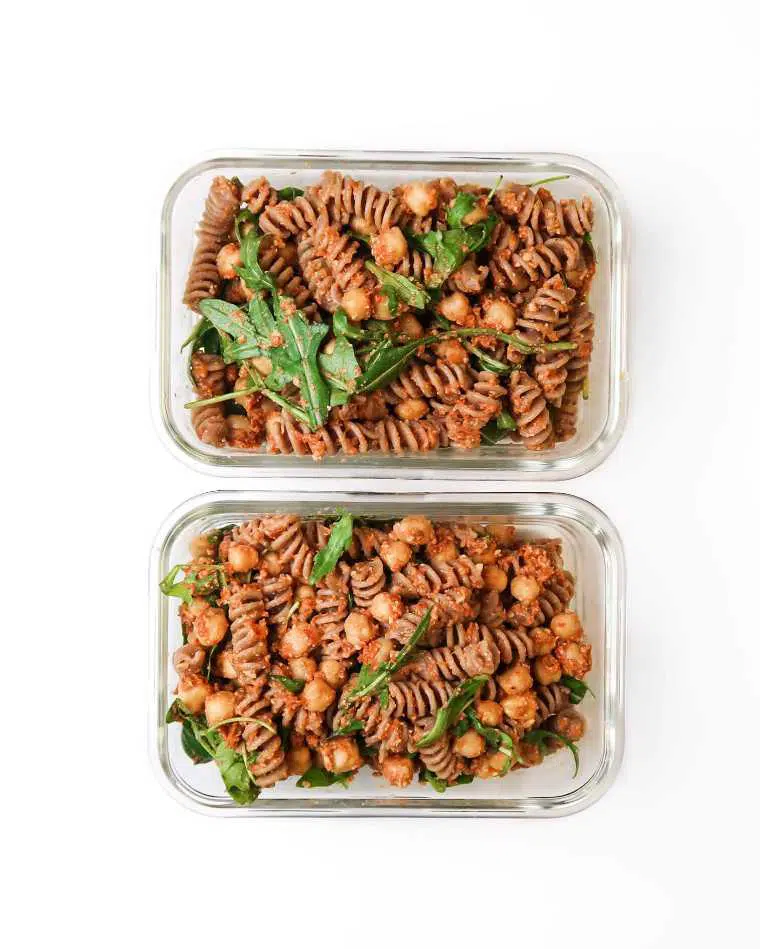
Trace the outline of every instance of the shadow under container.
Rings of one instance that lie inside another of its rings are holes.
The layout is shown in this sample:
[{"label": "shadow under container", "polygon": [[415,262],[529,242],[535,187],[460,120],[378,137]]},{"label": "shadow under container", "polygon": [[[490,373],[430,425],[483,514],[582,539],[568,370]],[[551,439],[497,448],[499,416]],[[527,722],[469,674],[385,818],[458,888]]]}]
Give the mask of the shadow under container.
[{"label": "shadow under container", "polygon": [[[613,449],[623,430],[627,408],[628,379],[626,347],[627,321],[628,226],[617,188],[602,170],[579,157],[550,154],[467,154],[364,152],[275,153],[245,152],[238,156],[211,160],[192,167],[175,182],[165,200],[162,218],[157,394],[161,431],[168,448],[182,460],[206,474],[235,476],[384,477],[537,480],[569,479],[586,473],[601,463]],[[528,184],[557,176],[568,176],[549,185],[556,198],[591,196],[595,210],[593,242],[598,264],[588,303],[595,316],[594,350],[589,372],[589,396],[580,406],[578,430],[572,439],[542,452],[529,451],[515,443],[464,450],[440,449],[430,452],[372,453],[328,456],[318,461],[308,456],[270,454],[265,448],[252,452],[204,445],[196,436],[185,404],[195,398],[188,374],[187,353],[180,349],[199,316],[182,304],[184,286],[195,243],[195,232],[211,182],[216,175],[236,176],[245,182],[266,175],[275,187],[295,186],[303,188],[315,183],[326,168],[388,188],[410,179],[445,177],[491,187],[501,174],[505,180]]]},{"label": "shadow under container", "polygon": [[[253,817],[261,815],[346,816],[470,816],[547,817],[573,814],[598,800],[613,782],[623,754],[625,615],[625,565],[620,538],[608,518],[595,506],[572,495],[544,493],[508,494],[411,494],[407,495],[294,493],[282,494],[242,491],[217,491],[192,498],[173,511],[160,530],[152,551],[151,582],[154,635],[154,678],[150,727],[152,752],[159,779],[172,796],[197,811],[227,817]],[[442,794],[416,782],[407,789],[390,788],[364,768],[347,788],[299,789],[295,777],[264,791],[254,805],[239,808],[227,795],[214,763],[194,766],[182,750],[179,725],[164,722],[177,680],[170,658],[182,641],[176,603],[158,592],[158,582],[175,563],[188,562],[190,539],[203,532],[268,513],[295,513],[307,519],[335,515],[339,509],[367,519],[388,520],[419,512],[432,519],[480,524],[514,524],[522,537],[554,537],[562,539],[565,567],[577,578],[573,607],[579,614],[593,649],[594,665],[587,679],[591,689],[579,707],[587,722],[587,732],[579,744],[580,768],[575,778],[570,753],[552,754],[540,766],[514,771],[507,776],[453,787]]]}]

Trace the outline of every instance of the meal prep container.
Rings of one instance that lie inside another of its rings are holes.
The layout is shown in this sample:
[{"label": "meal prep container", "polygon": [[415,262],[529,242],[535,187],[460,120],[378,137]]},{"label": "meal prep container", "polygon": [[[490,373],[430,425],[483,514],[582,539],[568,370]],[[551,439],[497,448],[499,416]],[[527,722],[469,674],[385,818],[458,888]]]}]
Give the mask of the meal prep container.
[{"label": "meal prep container", "polygon": [[[248,476],[255,474],[319,477],[427,477],[548,480],[573,478],[592,470],[608,455],[620,437],[626,414],[628,383],[626,353],[627,311],[628,227],[616,186],[598,167],[575,156],[547,154],[466,154],[375,152],[326,152],[297,154],[290,152],[247,152],[238,156],[207,161],[186,171],[170,189],[163,208],[158,336],[158,398],[162,431],[169,448],[194,467],[208,474]],[[374,453],[350,456],[340,454],[317,461],[310,457],[274,455],[263,449],[254,453],[205,445],[196,437],[185,403],[194,398],[187,370],[188,353],[179,350],[199,316],[182,304],[184,285],[195,242],[195,231],[212,178],[217,175],[236,176],[245,181],[264,174],[278,187],[314,184],[325,169],[334,169],[385,188],[405,180],[446,176],[491,187],[501,174],[507,180],[528,183],[562,174],[570,177],[547,185],[558,198],[591,196],[596,210],[593,237],[598,267],[589,301],[596,318],[594,350],[590,368],[590,396],[581,406],[578,431],[573,439],[544,452],[531,452],[516,444],[481,446],[472,450],[442,449],[425,453]]]},{"label": "meal prep container", "polygon": [[[289,815],[351,816],[366,815],[417,816],[457,815],[545,817],[566,815],[581,810],[598,800],[615,778],[623,752],[623,678],[625,635],[625,567],[620,538],[605,514],[588,502],[567,494],[412,494],[404,496],[371,494],[268,494],[263,492],[217,491],[191,498],[173,512],[161,528],[152,552],[151,587],[154,633],[154,679],[150,727],[152,753],[160,779],[171,795],[197,811],[224,816]],[[308,518],[335,514],[338,508],[368,518],[394,519],[420,512],[435,520],[515,524],[522,536],[545,536],[562,538],[565,565],[576,577],[575,609],[579,612],[593,650],[594,667],[587,680],[595,696],[589,693],[579,707],[587,721],[587,733],[579,744],[580,770],[574,779],[571,754],[563,750],[546,758],[540,766],[514,772],[501,779],[475,780],[472,784],[452,787],[441,795],[416,781],[406,789],[390,788],[364,768],[345,790],[338,785],[322,789],[298,789],[295,777],[264,791],[254,805],[239,808],[226,794],[215,764],[194,765],[185,755],[180,744],[181,727],[164,723],[176,683],[171,654],[182,641],[177,609],[180,601],[160,595],[157,584],[175,563],[189,560],[189,540],[199,533],[265,513],[292,512]]]}]

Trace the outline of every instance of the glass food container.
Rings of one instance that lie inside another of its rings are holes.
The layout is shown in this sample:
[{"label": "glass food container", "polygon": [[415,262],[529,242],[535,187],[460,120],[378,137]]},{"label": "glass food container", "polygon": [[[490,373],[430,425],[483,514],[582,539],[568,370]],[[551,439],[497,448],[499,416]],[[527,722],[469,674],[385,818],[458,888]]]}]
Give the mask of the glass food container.
[{"label": "glass food container", "polygon": [[[153,546],[150,579],[154,630],[153,689],[150,728],[152,754],[161,783],[178,800],[200,812],[228,817],[253,817],[259,815],[371,815],[420,816],[455,815],[546,817],[571,814],[597,801],[613,782],[623,754],[625,615],[625,567],[620,538],[605,514],[588,502],[567,494],[410,494],[405,496],[372,494],[282,494],[242,491],[214,491],[192,498],[170,513]],[[571,754],[561,751],[548,757],[539,767],[518,770],[501,779],[479,780],[438,793],[428,785],[415,782],[406,789],[390,788],[364,768],[346,789],[338,785],[322,789],[298,789],[295,777],[266,790],[252,806],[237,807],[227,795],[215,764],[194,765],[181,749],[181,727],[164,722],[177,680],[170,657],[182,640],[177,608],[180,601],[160,595],[157,584],[175,563],[189,560],[189,539],[200,533],[263,513],[292,512],[307,518],[336,514],[338,508],[366,518],[389,519],[420,512],[434,520],[515,524],[521,536],[561,537],[565,566],[577,577],[574,603],[593,648],[594,666],[587,680],[591,689],[579,707],[587,721],[587,733],[579,743],[580,769],[574,778]]]},{"label": "glass food container", "polygon": [[[628,224],[617,188],[601,169],[578,157],[552,154],[466,154],[379,152],[246,152],[236,156],[210,160],[190,168],[172,186],[165,201],[162,217],[160,292],[158,315],[158,362],[154,401],[158,406],[159,426],[169,449],[196,468],[208,474],[248,476],[256,474],[319,477],[427,477],[548,480],[573,478],[592,470],[610,453],[620,436],[626,416],[628,385],[626,349],[627,315]],[[502,174],[505,180],[529,183],[557,176],[567,176],[548,185],[557,198],[591,196],[595,207],[593,238],[598,267],[588,302],[596,317],[594,349],[590,370],[588,399],[582,402],[577,433],[572,439],[544,452],[532,452],[515,443],[464,450],[450,448],[423,453],[372,453],[348,456],[341,453],[315,461],[312,457],[270,454],[264,447],[254,453],[205,445],[196,436],[184,404],[194,398],[188,374],[188,353],[180,350],[198,316],[182,304],[184,284],[195,244],[195,231],[212,178],[217,175],[236,176],[244,181],[265,174],[277,188],[314,184],[325,169],[334,169],[385,188],[405,180],[446,176],[491,187]]]}]

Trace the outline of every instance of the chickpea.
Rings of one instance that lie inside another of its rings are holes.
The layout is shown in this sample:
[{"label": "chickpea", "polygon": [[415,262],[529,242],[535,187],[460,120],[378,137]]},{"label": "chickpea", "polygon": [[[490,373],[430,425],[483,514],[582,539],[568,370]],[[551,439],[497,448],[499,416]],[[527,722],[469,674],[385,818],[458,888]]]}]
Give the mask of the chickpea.
[{"label": "chickpea", "polygon": [[380,550],[380,557],[392,573],[399,571],[409,563],[412,555],[412,549],[405,541],[396,540],[394,541],[387,541],[382,544]]},{"label": "chickpea", "polygon": [[374,300],[374,318],[383,321],[389,321],[395,319],[396,315],[391,312],[388,299],[383,293],[376,293]]},{"label": "chickpea", "polygon": [[213,558],[216,552],[216,548],[208,539],[207,535],[200,535],[193,538],[190,543],[190,549],[193,559],[208,558]]},{"label": "chickpea", "polygon": [[443,298],[438,305],[438,312],[445,318],[457,324],[464,326],[474,324],[474,316],[468,299],[465,294],[460,291],[455,292]]},{"label": "chickpea", "polygon": [[496,776],[488,761],[488,756],[484,754],[475,760],[472,765],[472,769],[475,776],[482,780],[486,780]]},{"label": "chickpea", "polygon": [[262,570],[266,572],[270,577],[276,577],[280,575],[282,571],[282,566],[279,558],[277,554],[270,551],[261,559],[261,564]]},{"label": "chickpea", "polygon": [[204,646],[209,647],[216,645],[224,639],[229,627],[228,619],[223,609],[209,607],[198,616],[193,625],[193,631],[199,643]]},{"label": "chickpea", "polygon": [[191,714],[196,715],[200,714],[204,708],[205,702],[207,697],[212,691],[212,686],[203,678],[199,675],[195,674],[191,674],[182,678],[177,687],[176,694]]},{"label": "chickpea", "polygon": [[213,666],[215,674],[221,678],[234,679],[237,677],[237,671],[233,659],[233,654],[231,648],[225,648],[216,653],[214,657]]},{"label": "chickpea", "polygon": [[382,767],[382,775],[389,784],[395,787],[407,787],[411,782],[414,775],[414,766],[412,760],[402,755],[388,755],[383,762]]},{"label": "chickpea", "polygon": [[362,765],[362,759],[356,742],[352,737],[342,736],[337,738],[329,739],[320,745],[320,752],[324,767],[334,773],[344,773],[357,770]]},{"label": "chickpea", "polygon": [[488,528],[490,534],[496,541],[502,544],[510,544],[514,541],[515,533],[515,528],[510,525],[498,524],[490,524]]},{"label": "chickpea", "polygon": [[220,691],[207,696],[205,703],[205,716],[207,721],[210,726],[218,724],[235,716],[235,696],[233,692],[229,691]]},{"label": "chickpea", "polygon": [[413,215],[421,217],[428,215],[438,206],[438,189],[433,182],[414,181],[407,184],[402,188],[402,200]]},{"label": "chickpea", "polygon": [[410,398],[401,401],[395,408],[395,413],[397,417],[403,420],[417,420],[426,415],[429,409],[429,405],[424,399],[418,398]]},{"label": "chickpea", "polygon": [[260,374],[264,377],[268,376],[272,371],[273,367],[271,359],[265,356],[259,356],[251,359],[251,362]]},{"label": "chickpea", "polygon": [[531,691],[516,695],[508,695],[503,698],[500,703],[507,718],[524,728],[530,728],[535,724],[538,708],[536,695]]},{"label": "chickpea", "polygon": [[372,313],[372,302],[368,291],[360,288],[351,288],[344,293],[342,297],[341,304],[347,315],[350,320],[356,322],[362,321],[368,319]]},{"label": "chickpea", "polygon": [[512,579],[510,590],[515,599],[521,602],[527,602],[535,599],[539,594],[540,590],[540,586],[534,578],[523,575],[519,575]]},{"label": "chickpea", "polygon": [[530,631],[530,635],[533,642],[535,656],[545,656],[552,652],[557,642],[557,638],[551,630],[545,627],[536,627]]},{"label": "chickpea", "polygon": [[469,729],[456,739],[453,746],[453,751],[462,756],[468,758],[475,758],[482,754],[485,750],[485,739],[474,729]]},{"label": "chickpea", "polygon": [[524,763],[523,767],[529,767],[541,764],[544,756],[540,747],[537,743],[531,742],[519,742],[517,750]]},{"label": "chickpea", "polygon": [[317,664],[315,660],[309,657],[298,657],[291,660],[289,664],[290,673],[293,678],[307,681],[314,677],[317,670]]},{"label": "chickpea", "polygon": [[308,770],[311,765],[311,750],[305,745],[298,748],[291,748],[288,752],[286,756],[287,767],[289,775],[302,775]]},{"label": "chickpea", "polygon": [[398,319],[398,327],[399,333],[406,337],[410,340],[422,338],[424,334],[424,330],[422,325],[416,317],[410,314],[406,314]]},{"label": "chickpea", "polygon": [[398,595],[385,592],[381,592],[374,597],[369,607],[369,611],[374,618],[379,622],[387,625],[391,623],[402,615],[403,611],[403,605],[401,599]]},{"label": "chickpea", "polygon": [[548,685],[559,681],[562,674],[560,664],[556,657],[550,653],[536,658],[533,665],[533,673],[537,681],[542,685]]},{"label": "chickpea", "polygon": [[349,225],[350,230],[360,235],[369,237],[372,233],[372,227],[369,221],[365,217],[358,215],[352,215]]},{"label": "chickpea", "polygon": [[483,323],[487,326],[508,333],[512,331],[516,324],[517,316],[517,312],[514,306],[509,302],[503,299],[497,297],[490,299],[483,304]]},{"label": "chickpea", "polygon": [[284,632],[278,644],[278,651],[285,659],[290,660],[306,656],[319,640],[319,634],[308,624],[296,621]]},{"label": "chickpea", "polygon": [[237,272],[235,268],[242,266],[240,247],[235,243],[228,243],[221,248],[217,254],[216,263],[217,269],[221,278],[227,280],[232,280],[238,276]]},{"label": "chickpea", "polygon": [[591,645],[587,643],[581,643],[562,641],[555,647],[554,653],[560,663],[563,674],[580,679],[584,677],[591,669]]},{"label": "chickpea", "polygon": [[575,612],[569,611],[556,614],[552,619],[550,624],[552,632],[562,640],[577,641],[582,638],[583,632],[579,618]]},{"label": "chickpea", "polygon": [[504,752],[494,751],[487,756],[487,761],[490,768],[495,772],[495,776],[501,775],[507,767],[509,759]]},{"label": "chickpea", "polygon": [[259,562],[259,552],[253,547],[244,543],[233,543],[229,546],[228,553],[228,560],[234,571],[241,573],[249,571],[255,568]]},{"label": "chickpea", "polygon": [[503,691],[507,695],[514,695],[522,693],[531,688],[533,682],[529,666],[526,663],[517,661],[497,676],[497,681]]},{"label": "chickpea", "polygon": [[378,668],[379,665],[390,660],[394,650],[393,642],[389,639],[385,638],[378,638],[363,648],[361,656],[362,662],[365,662],[374,668]]},{"label": "chickpea", "polygon": [[434,532],[433,527],[429,519],[421,515],[410,515],[395,524],[392,532],[395,537],[411,545],[415,546],[427,544],[434,540]]},{"label": "chickpea", "polygon": [[346,682],[347,676],[347,670],[345,664],[336,659],[326,658],[321,660],[319,667],[319,671],[324,679],[332,688],[337,690]]},{"label": "chickpea", "polygon": [[323,712],[334,702],[336,695],[336,691],[326,682],[322,678],[316,677],[305,684],[301,695],[304,706],[310,711],[315,712]]},{"label": "chickpea", "polygon": [[372,254],[379,265],[385,269],[401,262],[407,253],[408,245],[403,233],[399,227],[395,226],[380,233],[371,243]]},{"label": "chickpea", "polygon": [[451,365],[463,365],[467,363],[469,358],[467,351],[459,340],[451,339],[438,343],[434,350],[438,358]]},{"label": "chickpea", "polygon": [[495,565],[487,565],[483,571],[482,576],[485,588],[499,592],[506,590],[508,583],[508,574],[502,569]]},{"label": "chickpea", "polygon": [[576,742],[584,736],[586,728],[585,720],[579,715],[573,712],[565,711],[557,714],[550,720],[551,730],[571,741]]},{"label": "chickpea", "polygon": [[489,700],[478,700],[475,704],[475,713],[478,719],[484,726],[491,727],[497,727],[502,723],[503,717],[503,710],[498,702]]},{"label": "chickpea", "polygon": [[437,540],[428,544],[427,549],[429,555],[433,561],[445,563],[451,563],[457,559],[458,555],[458,551],[454,539],[448,536],[444,536]]},{"label": "chickpea", "polygon": [[191,619],[196,619],[204,612],[210,608],[210,605],[207,600],[201,597],[193,597],[192,601],[187,607],[187,611]]},{"label": "chickpea", "polygon": [[355,610],[348,615],[344,624],[344,628],[346,640],[358,649],[378,636],[378,630],[376,624],[364,613]]}]

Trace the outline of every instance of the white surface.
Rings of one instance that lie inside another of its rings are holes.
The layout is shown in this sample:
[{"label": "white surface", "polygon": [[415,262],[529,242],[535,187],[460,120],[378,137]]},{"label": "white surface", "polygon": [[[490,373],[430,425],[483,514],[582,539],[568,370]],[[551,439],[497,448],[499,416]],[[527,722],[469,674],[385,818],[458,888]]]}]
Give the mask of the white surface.
[{"label": "white surface", "polygon": [[[758,667],[756,474],[758,313],[756,36],[742,5],[652,4],[514,5],[475,3],[453,7],[387,3],[370,14],[361,4],[281,5],[268,14],[252,4],[42,4],[17,8],[0,63],[5,96],[3,169],[4,379],[9,520],[5,532],[5,760],[3,853],[10,872],[3,923],[17,932],[8,945],[224,945],[469,945],[664,947],[749,944],[755,923]],[[179,807],[161,791],[148,766],[145,727],[147,649],[146,558],[154,527],[177,501],[212,485],[168,457],[151,428],[147,388],[160,201],[171,179],[191,162],[238,145],[562,150],[583,154],[609,171],[626,196],[634,220],[632,400],[628,431],[613,456],[595,473],[565,486],[604,507],[626,542],[630,582],[628,748],[618,782],[598,806],[566,821],[224,822],[203,819]]]}]

